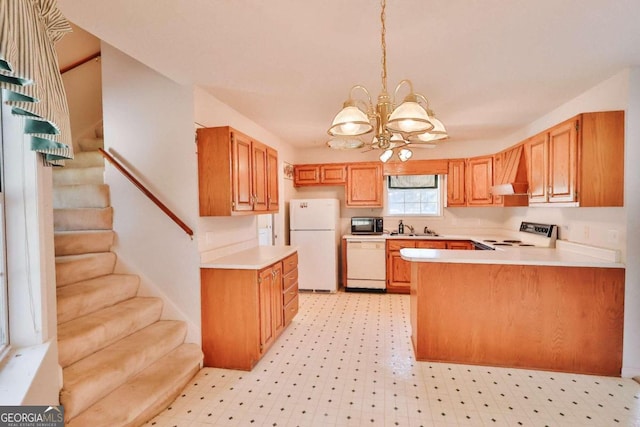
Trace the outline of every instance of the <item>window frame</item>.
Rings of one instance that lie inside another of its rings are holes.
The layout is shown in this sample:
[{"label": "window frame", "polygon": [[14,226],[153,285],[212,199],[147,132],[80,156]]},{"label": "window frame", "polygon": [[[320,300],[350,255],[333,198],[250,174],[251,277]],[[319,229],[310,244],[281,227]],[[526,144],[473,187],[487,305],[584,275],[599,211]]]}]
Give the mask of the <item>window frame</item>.
[{"label": "window frame", "polygon": [[[446,194],[444,190],[446,187],[445,175],[441,174],[424,174],[427,175],[437,175],[438,203],[437,214],[419,213],[393,213],[390,211],[389,192],[389,181],[388,177],[385,177],[384,194],[385,203],[384,204],[384,211],[385,216],[394,217],[419,217],[440,218],[444,216],[444,209],[446,201]],[[397,188],[392,190],[398,190]],[[410,191],[411,189],[405,189]]]},{"label": "window frame", "polygon": [[[0,361],[9,350],[10,346],[9,304],[8,299],[7,256],[5,216],[5,190],[4,162],[3,137],[2,126],[3,122],[2,109],[0,109]],[[5,99],[0,99],[2,103]]]}]

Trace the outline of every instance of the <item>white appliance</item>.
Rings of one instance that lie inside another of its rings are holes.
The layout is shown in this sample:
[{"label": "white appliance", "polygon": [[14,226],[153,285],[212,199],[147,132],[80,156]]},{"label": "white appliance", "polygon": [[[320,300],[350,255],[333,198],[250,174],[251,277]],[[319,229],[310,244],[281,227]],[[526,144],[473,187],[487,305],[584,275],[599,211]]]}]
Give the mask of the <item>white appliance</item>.
[{"label": "white appliance", "polygon": [[377,239],[370,239],[351,239],[347,240],[347,282],[346,286],[348,290],[359,289],[382,290],[386,289],[386,270],[385,263],[386,259],[385,246],[385,241],[383,238]]},{"label": "white appliance", "polygon": [[338,287],[338,251],[340,240],[340,207],[338,199],[291,199],[290,204],[290,244],[297,247],[298,253],[298,275],[299,289],[329,292],[336,292]]},{"label": "white appliance", "polygon": [[557,226],[552,224],[542,224],[522,221],[520,226],[519,231],[509,238],[494,238],[482,240],[483,242],[495,247],[533,247],[554,248],[557,237]]}]

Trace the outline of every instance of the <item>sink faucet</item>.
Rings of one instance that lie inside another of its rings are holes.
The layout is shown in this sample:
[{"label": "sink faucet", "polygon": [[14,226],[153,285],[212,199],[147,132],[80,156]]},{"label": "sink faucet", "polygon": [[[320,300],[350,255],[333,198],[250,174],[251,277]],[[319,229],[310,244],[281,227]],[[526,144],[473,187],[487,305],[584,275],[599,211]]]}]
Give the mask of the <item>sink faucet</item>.
[{"label": "sink faucet", "polygon": [[429,231],[428,226],[425,226],[423,232],[423,234],[430,234],[430,229]]},{"label": "sink faucet", "polygon": [[408,231],[412,234],[414,234],[414,227],[410,225],[405,225],[406,228],[410,230]]}]

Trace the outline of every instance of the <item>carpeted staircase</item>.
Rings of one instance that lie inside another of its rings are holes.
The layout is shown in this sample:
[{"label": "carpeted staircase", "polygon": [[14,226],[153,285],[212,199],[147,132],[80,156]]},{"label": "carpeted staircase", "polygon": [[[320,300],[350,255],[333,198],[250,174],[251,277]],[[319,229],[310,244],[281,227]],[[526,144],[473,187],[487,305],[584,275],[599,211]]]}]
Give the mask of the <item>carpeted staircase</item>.
[{"label": "carpeted staircase", "polygon": [[[109,187],[103,182],[104,162],[98,151],[80,151],[65,167],[54,170],[54,188],[53,195],[56,263],[59,362],[63,369],[63,385],[59,400],[64,407],[66,427],[137,426],[150,419],[171,403],[200,368],[203,356],[199,345],[184,343],[187,327],[183,321],[160,320],[164,302],[158,298],[137,296],[140,279],[136,275],[114,274],[116,254],[110,251],[115,235],[112,229],[113,211],[110,205]],[[103,142],[93,138],[80,142],[83,149],[96,150]]]}]

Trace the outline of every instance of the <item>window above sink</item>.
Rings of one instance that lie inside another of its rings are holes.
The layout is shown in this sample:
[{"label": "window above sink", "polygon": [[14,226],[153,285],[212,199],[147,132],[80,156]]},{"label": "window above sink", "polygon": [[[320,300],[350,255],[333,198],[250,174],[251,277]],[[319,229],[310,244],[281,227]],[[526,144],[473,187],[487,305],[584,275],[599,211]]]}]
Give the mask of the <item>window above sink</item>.
[{"label": "window above sink", "polygon": [[386,214],[394,216],[443,216],[442,176],[438,175],[401,175],[399,176],[388,176],[386,182]]}]

